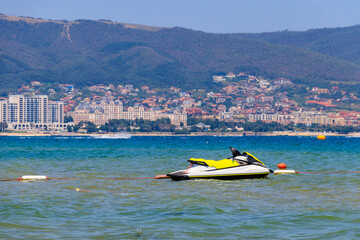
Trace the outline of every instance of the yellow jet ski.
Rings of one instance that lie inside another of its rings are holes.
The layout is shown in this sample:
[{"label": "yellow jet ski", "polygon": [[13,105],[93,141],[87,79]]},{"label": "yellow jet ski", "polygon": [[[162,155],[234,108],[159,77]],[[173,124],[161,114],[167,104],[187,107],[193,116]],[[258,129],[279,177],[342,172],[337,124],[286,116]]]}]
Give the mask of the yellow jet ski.
[{"label": "yellow jet ski", "polygon": [[177,181],[182,180],[197,179],[201,178],[222,179],[230,179],[253,178],[264,178],[273,171],[264,165],[261,161],[251,154],[247,152],[240,153],[237,149],[230,147],[232,152],[233,156],[229,158],[215,161],[216,160],[207,160],[200,158],[191,158],[187,161],[191,163],[188,169],[176,171],[171,173],[167,174],[171,179]]}]

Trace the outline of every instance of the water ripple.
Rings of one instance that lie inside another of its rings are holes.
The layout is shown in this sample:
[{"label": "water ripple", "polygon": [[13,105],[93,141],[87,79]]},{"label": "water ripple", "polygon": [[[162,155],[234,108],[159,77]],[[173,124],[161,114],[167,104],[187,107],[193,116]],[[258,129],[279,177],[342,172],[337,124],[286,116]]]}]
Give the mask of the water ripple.
[{"label": "water ripple", "polygon": [[359,174],[307,174],[270,176],[266,179],[237,180],[233,181],[201,180],[174,182],[170,180],[140,179],[105,179],[120,177],[149,177],[187,167],[187,159],[194,157],[221,159],[229,155],[227,147],[232,146],[252,153],[272,168],[284,161],[290,168],[300,171],[358,171],[360,161],[359,138],[328,137],[325,142],[309,137],[300,138],[294,137],[136,137],[129,139],[104,139],[100,140],[85,138],[20,138],[0,137],[0,174],[2,179],[12,179],[26,175],[45,175],[51,177],[71,177],[77,179],[69,179],[26,182],[13,181],[1,182],[2,192],[0,198],[0,239],[7,239],[162,239],[356,239],[360,237],[359,223],[360,207],[360,183]]}]

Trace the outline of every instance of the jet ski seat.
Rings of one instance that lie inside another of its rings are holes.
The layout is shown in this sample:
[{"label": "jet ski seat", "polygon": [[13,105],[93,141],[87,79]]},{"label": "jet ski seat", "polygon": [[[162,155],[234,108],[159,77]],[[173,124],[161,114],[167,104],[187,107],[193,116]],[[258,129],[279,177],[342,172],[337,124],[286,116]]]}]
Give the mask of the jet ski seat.
[{"label": "jet ski seat", "polygon": [[191,158],[187,161],[194,164],[195,164],[207,166],[211,167],[215,167],[217,169],[222,169],[227,168],[240,166],[240,165],[237,161],[229,159],[215,160],[207,160],[200,158]]}]

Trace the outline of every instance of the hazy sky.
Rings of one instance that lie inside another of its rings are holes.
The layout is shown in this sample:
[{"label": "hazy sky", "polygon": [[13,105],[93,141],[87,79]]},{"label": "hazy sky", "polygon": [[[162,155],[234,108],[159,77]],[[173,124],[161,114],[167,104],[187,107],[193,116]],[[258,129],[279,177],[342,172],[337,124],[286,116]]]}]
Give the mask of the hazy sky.
[{"label": "hazy sky", "polygon": [[360,24],[360,0],[60,0],[0,0],[0,13],[19,16],[27,16],[58,20],[93,19],[91,20],[106,19],[118,22],[143,24],[152,26],[169,27],[178,26],[208,32],[226,33],[245,32],[257,32],[289,30],[306,30],[312,28],[347,26]]}]

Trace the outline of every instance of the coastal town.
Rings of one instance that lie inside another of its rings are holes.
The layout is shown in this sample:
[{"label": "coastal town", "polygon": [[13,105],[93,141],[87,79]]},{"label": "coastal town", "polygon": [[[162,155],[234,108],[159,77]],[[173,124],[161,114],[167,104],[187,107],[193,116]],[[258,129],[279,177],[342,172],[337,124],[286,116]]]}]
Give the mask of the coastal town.
[{"label": "coastal town", "polygon": [[[151,127],[145,128],[140,128],[138,120],[157,122],[162,119],[168,119],[170,127],[161,130],[183,133],[187,131],[216,131],[241,132],[254,129],[244,129],[244,123],[261,122],[266,124],[275,123],[284,126],[288,125],[303,126],[321,125],[326,126],[349,126],[356,127],[360,124],[359,99],[354,93],[348,92],[335,85],[330,88],[310,87],[295,84],[288,78],[266,79],[260,76],[249,75],[242,72],[236,74],[230,73],[212,76],[212,81],[219,86],[217,91],[207,91],[203,89],[196,89],[188,91],[175,87],[165,89],[153,88],[144,85],[138,87],[128,84],[115,86],[110,84],[99,84],[79,89],[70,84],[58,84],[32,81],[30,85],[23,85],[15,92],[11,92],[8,96],[0,98],[0,116],[1,130],[18,131],[80,131],[91,123],[93,131],[106,132],[110,130],[100,126],[107,126],[111,120],[122,120],[132,123],[128,127],[118,128],[115,130],[146,131],[155,131]],[[228,123],[221,129],[214,126],[214,122]]]},{"label": "coastal town", "polygon": [[314,1],[258,0],[153,1],[145,0],[47,0],[0,0],[0,173],[1,197],[0,239],[159,239],[203,240],[228,239],[360,239],[360,0],[320,0]]}]

